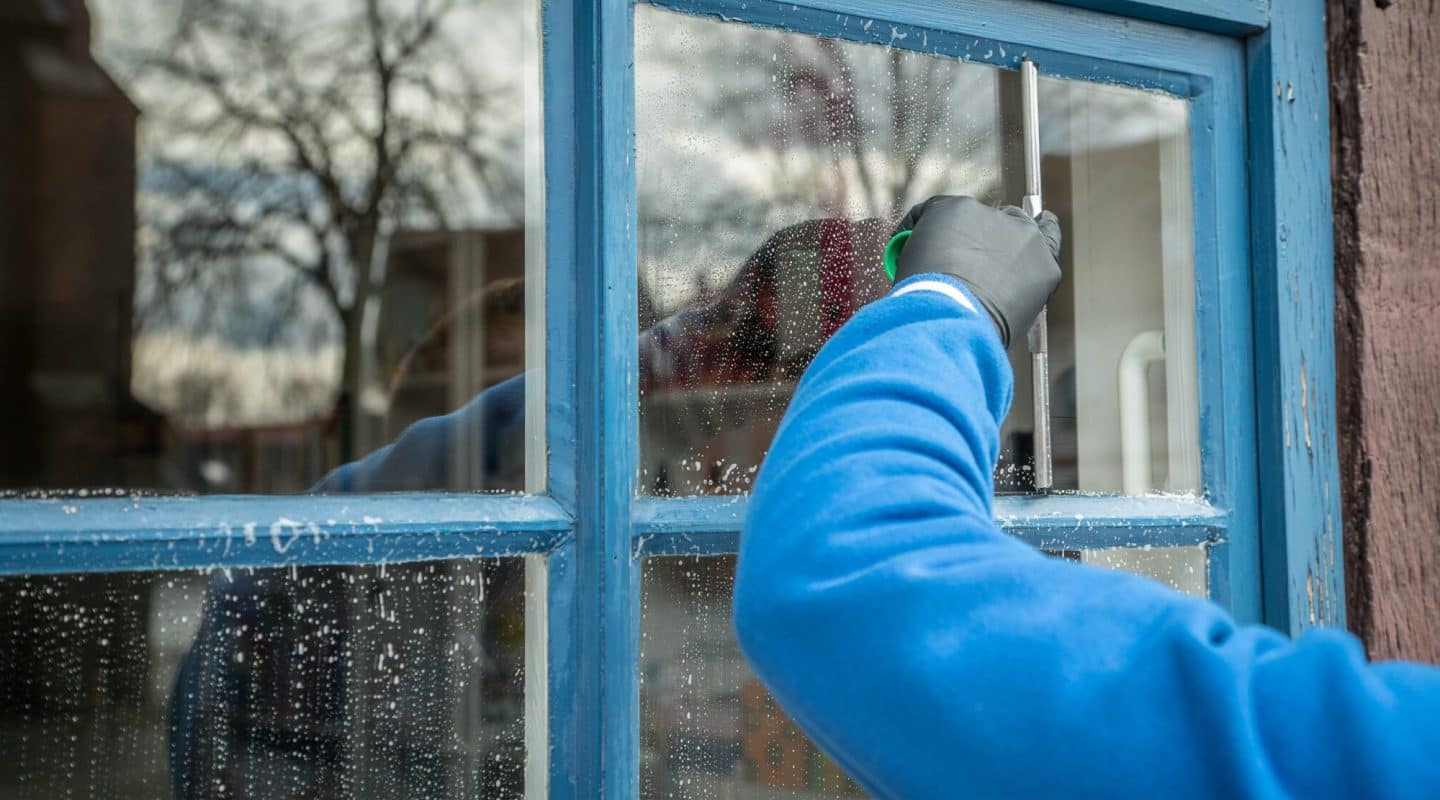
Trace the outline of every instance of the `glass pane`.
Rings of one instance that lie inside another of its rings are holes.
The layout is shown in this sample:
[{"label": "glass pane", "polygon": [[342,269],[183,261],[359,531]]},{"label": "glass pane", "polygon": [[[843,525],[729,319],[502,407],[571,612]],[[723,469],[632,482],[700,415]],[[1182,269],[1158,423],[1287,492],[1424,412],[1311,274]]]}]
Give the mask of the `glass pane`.
[{"label": "glass pane", "polygon": [[641,797],[716,800],[739,797],[786,799],[865,796],[863,792],[798,730],[756,678],[738,649],[730,620],[735,560],[734,556],[649,558],[644,561],[641,621],[640,699],[641,711]]},{"label": "glass pane", "polygon": [[[526,400],[540,398],[542,237],[537,1],[486,0],[349,2],[94,0],[57,5],[30,26],[6,28],[21,55],[0,69],[7,114],[0,140],[0,159],[24,167],[8,174],[0,203],[0,342],[0,412],[7,447],[0,454],[0,491],[114,489],[168,492],[264,492],[539,488],[541,415],[525,414]],[[362,468],[325,476],[370,454]]]},{"label": "glass pane", "polygon": [[[1039,91],[1043,148],[1042,169],[1047,207],[1059,215],[1066,229],[1061,264],[1065,276],[1049,307],[1050,361],[1055,482],[1059,488],[1138,494],[1159,491],[1183,493],[1200,491],[1196,367],[1193,235],[1188,103],[1162,94],[1080,82],[1041,79]],[[1010,354],[1016,369],[1016,400],[1002,435],[1013,464],[1030,461],[1028,439],[1033,423],[1030,363],[1022,342]]]},{"label": "glass pane", "polygon": [[1208,552],[1205,547],[1188,547],[1159,548],[1147,547],[1083,551],[1078,558],[1085,563],[1146,576],[1177,590],[1196,597],[1208,597]]},{"label": "glass pane", "polygon": [[[642,492],[675,495],[741,492],[748,488],[799,375],[821,343],[858,308],[887,291],[879,256],[895,222],[909,206],[935,193],[971,194],[991,203],[1018,203],[1024,190],[1017,73],[890,48],[835,41],[669,12],[643,5],[636,8],[636,100],[641,358],[640,400]],[[1186,102],[1156,93],[1045,78],[1040,99],[1046,200],[1066,224],[1063,283],[1050,309],[1051,387],[1056,487],[1093,491],[1189,491],[1198,489],[1188,117]],[[1033,488],[1031,377],[1024,336],[1011,351],[1017,389],[997,476],[1000,491],[1024,492]],[[1123,481],[1122,440],[1130,442],[1132,482]],[[1131,377],[1122,424],[1121,363]]]},{"label": "glass pane", "polygon": [[[641,620],[640,693],[641,719],[641,798],[688,798],[712,800],[740,797],[795,798],[864,796],[864,792],[798,730],[756,678],[737,647],[731,621],[735,556],[646,558],[644,562]],[[1058,556],[1145,575],[1196,596],[1206,596],[1206,550],[1199,547],[1072,552]]]},{"label": "glass pane", "polygon": [[8,766],[0,772],[0,796],[17,800],[82,797],[146,800],[154,798],[518,798],[524,796],[524,560],[507,559],[357,567],[323,567],[288,570],[109,574],[0,578],[0,739]]}]

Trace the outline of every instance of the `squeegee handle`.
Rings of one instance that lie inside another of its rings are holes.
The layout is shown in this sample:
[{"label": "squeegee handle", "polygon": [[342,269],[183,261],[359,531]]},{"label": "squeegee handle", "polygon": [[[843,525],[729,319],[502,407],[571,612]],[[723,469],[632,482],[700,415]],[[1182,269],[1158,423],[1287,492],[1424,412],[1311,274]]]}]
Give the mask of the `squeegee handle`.
[{"label": "squeegee handle", "polygon": [[[1037,493],[1047,493],[1053,486],[1053,461],[1050,424],[1050,384],[1048,372],[1048,327],[1047,310],[1042,308],[1027,336],[1032,360],[1034,487]],[[1020,68],[1026,192],[1022,201],[1023,210],[1032,217],[1038,217],[1043,210],[1040,161],[1040,143],[1038,123],[1038,73],[1035,63],[1027,58],[1022,61]]]}]

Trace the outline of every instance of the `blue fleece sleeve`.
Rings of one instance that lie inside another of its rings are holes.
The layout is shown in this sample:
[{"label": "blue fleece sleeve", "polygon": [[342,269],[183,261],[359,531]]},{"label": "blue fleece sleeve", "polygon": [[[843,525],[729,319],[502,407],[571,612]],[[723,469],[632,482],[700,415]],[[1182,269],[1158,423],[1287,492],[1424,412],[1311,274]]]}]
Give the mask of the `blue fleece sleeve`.
[{"label": "blue fleece sleeve", "polygon": [[797,391],[758,480],[740,550],[734,611],[740,643],[757,672],[797,723],[871,793],[885,798],[991,798],[1440,797],[1440,671],[1407,663],[1368,664],[1353,637],[1338,631],[1314,631],[1294,643],[1270,629],[1237,626],[1221,608],[1146,579],[1049,558],[999,531],[991,516],[999,424],[1008,408],[1013,377],[989,319],[941,292],[905,291],[919,276],[857,314],[818,354]]}]

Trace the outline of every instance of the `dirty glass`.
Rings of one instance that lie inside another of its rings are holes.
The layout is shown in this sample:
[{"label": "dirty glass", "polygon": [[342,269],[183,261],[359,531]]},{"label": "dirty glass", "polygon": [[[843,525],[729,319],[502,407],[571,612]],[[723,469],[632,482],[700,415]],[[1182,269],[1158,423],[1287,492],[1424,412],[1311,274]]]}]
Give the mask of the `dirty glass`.
[{"label": "dirty glass", "polygon": [[1079,561],[1096,566],[1147,576],[1176,590],[1197,597],[1208,597],[1208,551],[1202,546],[1164,548],[1141,546],[1140,547],[1085,551],[1077,553]]},{"label": "dirty glass", "polygon": [[[643,563],[640,664],[641,797],[704,800],[749,797],[800,800],[808,798],[865,796],[858,786],[804,736],[757,679],[738,648],[730,618],[736,557],[648,557]],[[1206,554],[1202,547],[1072,552],[1058,556],[1145,575],[1197,596],[1205,596]]]},{"label": "dirty glass", "polygon": [[647,558],[643,563],[640,664],[641,798],[719,800],[738,797],[759,797],[789,800],[824,797],[864,797],[864,793],[799,731],[755,676],[738,649],[731,622],[735,556]]},{"label": "dirty glass", "polygon": [[0,745],[7,762],[0,774],[0,796],[13,800],[95,796],[117,800],[168,798],[521,798],[524,792],[524,561],[509,559],[352,567],[78,575],[0,578]]},{"label": "dirty glass", "polygon": [[88,3],[34,3],[33,25],[0,19],[19,55],[0,68],[0,102],[6,109],[0,158],[13,165],[0,198],[0,352],[0,490],[17,493],[100,488],[163,493],[540,489],[542,415],[525,413],[540,397],[542,244],[538,0],[382,0],[372,4],[328,0],[92,0]]},{"label": "dirty glass", "polygon": [[[936,193],[970,194],[990,203],[1020,203],[1024,179],[1018,75],[1013,71],[885,47],[837,41],[685,15],[641,5],[636,10],[636,106],[640,355],[641,491],[662,496],[746,492],[801,372],[821,344],[860,307],[888,290],[879,257],[896,221],[910,206]],[[1198,490],[1192,241],[1187,103],[1172,96],[1042,77],[1040,99],[1045,199],[1065,225],[1064,279],[1049,311],[1055,486],[1060,489],[1136,493]],[[1003,430],[996,488],[1005,493],[1033,489],[1031,372],[1023,336],[1010,353],[1016,379],[1015,403]]]}]

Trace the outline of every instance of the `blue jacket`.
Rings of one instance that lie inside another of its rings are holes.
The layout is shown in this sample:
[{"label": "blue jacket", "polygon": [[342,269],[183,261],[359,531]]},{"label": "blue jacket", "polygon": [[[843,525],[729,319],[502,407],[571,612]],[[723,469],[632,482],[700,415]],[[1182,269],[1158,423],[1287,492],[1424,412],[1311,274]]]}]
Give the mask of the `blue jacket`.
[{"label": "blue jacket", "polygon": [[955,281],[918,275],[857,314],[818,354],[798,389],[757,482],[740,551],[734,610],[739,642],[760,676],[800,727],[877,797],[928,798],[1440,797],[1440,670],[1407,663],[1367,663],[1357,640],[1342,631],[1320,629],[1293,641],[1268,628],[1238,626],[1223,609],[1143,578],[1050,558],[1001,532],[992,520],[992,470],[997,458],[998,428],[1010,405],[1013,378],[990,320]]}]

